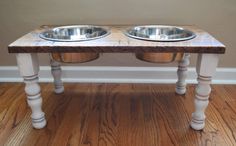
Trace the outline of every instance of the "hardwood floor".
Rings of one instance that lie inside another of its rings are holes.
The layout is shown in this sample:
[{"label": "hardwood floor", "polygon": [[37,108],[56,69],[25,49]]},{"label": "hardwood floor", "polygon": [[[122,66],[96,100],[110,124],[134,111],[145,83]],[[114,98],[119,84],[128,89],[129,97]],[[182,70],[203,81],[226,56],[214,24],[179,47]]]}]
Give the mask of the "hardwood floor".
[{"label": "hardwood floor", "polygon": [[236,145],[236,85],[214,85],[212,89],[211,100],[206,113],[207,117],[205,130],[201,131],[194,131],[189,126],[190,119],[193,109],[194,85],[188,85],[188,89],[185,96],[176,95],[174,91],[174,85],[134,84],[65,84],[65,92],[58,95],[54,94],[52,84],[41,83],[43,100],[43,110],[45,111],[48,124],[46,128],[39,130],[33,129],[31,125],[30,110],[26,102],[24,90],[24,84],[18,83],[0,83],[0,145],[7,145],[12,146],[16,145],[35,146],[44,146],[48,145],[55,146],[73,145],[86,146],[166,146],[176,145],[185,146],[205,145],[230,146]]}]

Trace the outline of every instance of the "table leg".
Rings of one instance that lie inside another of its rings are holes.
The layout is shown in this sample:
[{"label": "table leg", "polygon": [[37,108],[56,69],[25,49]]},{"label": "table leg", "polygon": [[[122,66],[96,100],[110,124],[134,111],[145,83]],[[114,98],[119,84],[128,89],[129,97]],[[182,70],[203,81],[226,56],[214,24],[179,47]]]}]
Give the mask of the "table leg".
[{"label": "table leg", "polygon": [[198,76],[198,84],[196,87],[195,92],[195,101],[194,99],[195,107],[195,111],[192,115],[192,120],[190,124],[192,128],[196,130],[200,130],[204,128],[205,124],[205,118],[206,118],[204,113],[206,108],[207,108],[209,101],[209,95],[211,91],[211,89],[210,85],[212,77],[214,74],[218,63],[219,57],[219,55],[215,54],[200,54],[199,53],[198,58],[196,69]]},{"label": "table leg", "polygon": [[185,94],[186,90],[186,85],[187,71],[188,73],[187,68],[190,62],[189,60],[190,56],[190,54],[189,53],[185,53],[183,59],[180,61],[179,62],[178,68],[177,72],[178,80],[176,83],[176,93],[181,95]]},{"label": "table leg", "polygon": [[16,55],[18,65],[21,76],[24,78],[24,81],[26,85],[25,87],[25,91],[27,96],[27,102],[30,107],[32,111],[31,117],[32,119],[32,124],[34,128],[39,129],[40,129],[46,126],[45,114],[44,113],[41,108],[42,106],[42,99],[40,91],[40,87],[38,83],[38,75],[39,69],[38,58],[36,53],[20,53]]},{"label": "table leg", "polygon": [[64,88],[63,83],[61,79],[61,74],[62,70],[61,72],[61,67],[59,62],[55,61],[54,61],[52,58],[50,62],[51,64],[51,72],[54,79],[54,92],[58,94],[62,93],[63,91],[64,93]]}]

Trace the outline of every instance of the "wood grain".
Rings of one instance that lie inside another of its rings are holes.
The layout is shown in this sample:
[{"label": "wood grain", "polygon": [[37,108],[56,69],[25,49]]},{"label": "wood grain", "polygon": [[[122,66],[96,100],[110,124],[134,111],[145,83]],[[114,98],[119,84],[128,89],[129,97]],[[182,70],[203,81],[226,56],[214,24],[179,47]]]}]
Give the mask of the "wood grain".
[{"label": "wood grain", "polygon": [[43,108],[47,115],[48,124],[46,128],[39,130],[32,129],[30,115],[30,111],[26,103],[25,96],[23,90],[25,85],[18,83],[0,83],[0,145],[12,146],[13,145],[21,145],[26,146],[31,145],[40,146],[44,145],[55,146],[65,146],[69,145],[74,146],[153,146],[169,146],[173,145],[188,146],[210,145],[221,146],[231,146],[236,145],[236,85],[215,85],[212,89],[212,98],[206,113],[207,115],[206,126],[203,131],[194,131],[189,126],[193,109],[194,85],[189,85],[185,96],[181,96],[174,93],[174,85],[136,84],[65,84],[65,92],[58,95],[53,93],[53,84],[42,84],[42,96],[44,100]]},{"label": "wood grain", "polygon": [[180,26],[186,28],[196,33],[197,37],[191,40],[178,42],[155,42],[139,40],[133,39],[126,36],[124,34],[125,29],[131,26],[110,26],[111,34],[106,37],[99,39],[89,41],[77,42],[59,42],[47,41],[39,38],[38,34],[49,27],[44,26],[33,31],[23,36],[8,46],[9,53],[47,53],[65,52],[69,53],[82,52],[110,53],[114,52],[123,53],[131,53],[154,52],[161,52],[166,53],[170,52],[201,53],[217,53],[221,54],[225,53],[225,46],[208,33],[194,26]]}]

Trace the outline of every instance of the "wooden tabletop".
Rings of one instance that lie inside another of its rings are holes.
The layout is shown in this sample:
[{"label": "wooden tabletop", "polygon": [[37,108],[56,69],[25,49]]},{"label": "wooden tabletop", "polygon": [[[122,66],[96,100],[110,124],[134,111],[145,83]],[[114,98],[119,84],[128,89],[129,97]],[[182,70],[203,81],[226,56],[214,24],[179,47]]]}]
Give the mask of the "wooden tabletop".
[{"label": "wooden tabletop", "polygon": [[197,37],[193,39],[185,41],[175,42],[154,42],[134,39],[128,37],[124,35],[124,29],[130,26],[109,26],[111,30],[111,34],[103,38],[89,41],[75,42],[60,42],[48,41],[40,38],[39,35],[40,32],[44,31],[47,26],[43,26],[23,36],[8,46],[9,53],[39,53],[62,52],[89,52],[110,53],[114,52],[121,53],[126,53],[149,52],[175,52],[198,53],[214,53],[221,54],[225,53],[225,46],[208,33],[194,26],[180,26],[190,30],[196,33]]}]

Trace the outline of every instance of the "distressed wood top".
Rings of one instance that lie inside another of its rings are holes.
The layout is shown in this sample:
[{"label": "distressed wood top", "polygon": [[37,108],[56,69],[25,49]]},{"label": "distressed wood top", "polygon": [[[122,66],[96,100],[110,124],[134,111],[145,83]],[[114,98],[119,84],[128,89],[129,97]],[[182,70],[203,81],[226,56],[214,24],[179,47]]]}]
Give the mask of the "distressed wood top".
[{"label": "distressed wood top", "polygon": [[110,53],[114,52],[121,53],[126,53],[149,52],[171,52],[206,53],[214,53],[221,54],[225,53],[225,46],[208,33],[194,26],[180,26],[190,30],[196,33],[197,37],[191,40],[176,42],[154,42],[134,39],[128,37],[124,35],[124,31],[128,26],[110,26],[111,34],[103,38],[89,41],[75,42],[57,42],[49,41],[39,38],[38,34],[51,26],[43,26],[23,36],[8,46],[9,53],[38,53],[61,52],[93,52]]}]

